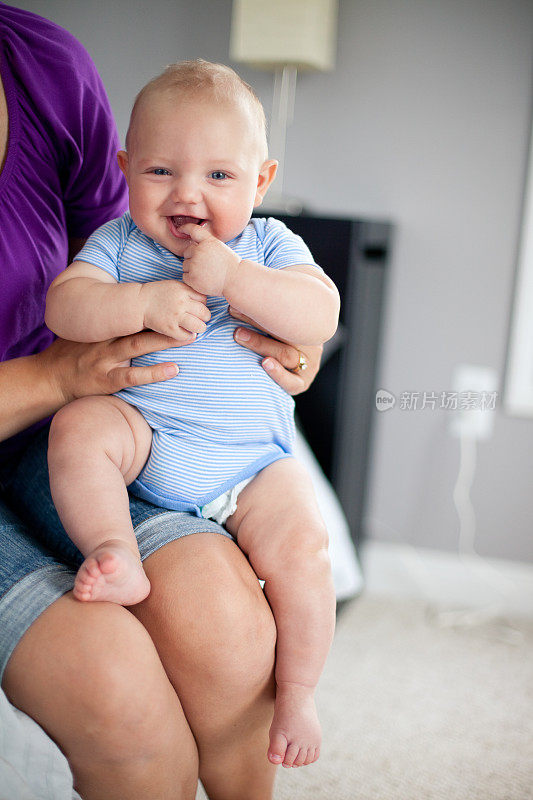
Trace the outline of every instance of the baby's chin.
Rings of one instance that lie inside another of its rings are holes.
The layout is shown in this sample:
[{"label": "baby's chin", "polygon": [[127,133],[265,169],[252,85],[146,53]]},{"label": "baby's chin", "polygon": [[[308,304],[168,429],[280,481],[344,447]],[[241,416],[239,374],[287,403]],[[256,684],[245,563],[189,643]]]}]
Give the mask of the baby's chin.
[{"label": "baby's chin", "polygon": [[171,240],[162,241],[158,241],[158,243],[179,258],[183,258],[185,252],[191,241],[188,237],[187,239]]},{"label": "baby's chin", "polygon": [[143,233],[157,244],[178,257],[183,258],[184,253],[192,240],[189,236],[178,237],[171,235],[169,231],[149,231],[138,226],[142,233]]}]

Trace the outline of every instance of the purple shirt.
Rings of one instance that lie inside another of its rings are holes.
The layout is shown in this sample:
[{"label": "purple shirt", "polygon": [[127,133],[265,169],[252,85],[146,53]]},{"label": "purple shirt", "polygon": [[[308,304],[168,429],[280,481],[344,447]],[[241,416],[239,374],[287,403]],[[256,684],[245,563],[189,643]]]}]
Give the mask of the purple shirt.
[{"label": "purple shirt", "polygon": [[0,361],[39,352],[55,338],[44,325],[45,296],[48,287],[57,274],[67,266],[68,237],[86,237],[103,223],[122,214],[127,207],[127,190],[116,161],[119,142],[115,124],[103,84],[89,55],[72,35],[55,24],[28,12],[0,3],[0,71],[7,101],[9,129],[7,154],[0,181]]}]

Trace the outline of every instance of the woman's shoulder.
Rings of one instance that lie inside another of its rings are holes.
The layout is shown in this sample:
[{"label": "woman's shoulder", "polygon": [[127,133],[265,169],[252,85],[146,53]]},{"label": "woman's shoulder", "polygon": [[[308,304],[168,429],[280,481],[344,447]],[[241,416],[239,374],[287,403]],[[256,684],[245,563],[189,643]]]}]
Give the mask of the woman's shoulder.
[{"label": "woman's shoulder", "polygon": [[33,59],[38,60],[46,70],[47,67],[59,70],[62,64],[68,63],[83,68],[93,62],[87,51],[74,35],[64,28],[53,22],[32,12],[6,5],[0,2],[0,23],[1,39],[9,49],[11,54],[15,54],[19,50],[33,54]]},{"label": "woman's shoulder", "polygon": [[100,78],[90,55],[83,45],[67,30],[55,23],[36,14],[0,3],[0,40],[5,59],[16,82],[23,87],[31,87],[33,97],[38,92],[42,97],[46,97],[58,107],[67,106],[83,91],[84,87],[91,86],[98,94],[100,90]]}]

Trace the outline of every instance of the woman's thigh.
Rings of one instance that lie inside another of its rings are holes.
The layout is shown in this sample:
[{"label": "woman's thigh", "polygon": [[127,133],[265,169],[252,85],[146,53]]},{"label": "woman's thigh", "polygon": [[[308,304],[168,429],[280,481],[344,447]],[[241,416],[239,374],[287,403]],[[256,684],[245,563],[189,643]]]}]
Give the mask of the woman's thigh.
[{"label": "woman's thigh", "polygon": [[[47,608],[30,627],[14,649],[4,672],[3,687],[12,703],[29,714],[46,729],[53,738],[61,740],[65,731],[69,733],[64,748],[67,753],[81,735],[86,739],[86,731],[103,727],[100,722],[104,720],[108,723],[116,716],[117,746],[127,721],[121,715],[125,714],[139,726],[144,716],[148,717],[148,705],[159,700],[158,695],[163,694],[166,702],[179,706],[179,701],[170,687],[150,637],[126,609],[115,604],[101,603],[79,603],[67,592]],[[139,703],[134,690],[142,690],[143,702]],[[79,729],[80,719],[84,723]]]},{"label": "woman's thigh", "polygon": [[69,761],[79,793],[88,798],[115,797],[120,800],[153,796],[164,798],[194,798],[198,775],[197,748],[177,696],[166,674],[148,633],[124,607],[108,603],[80,603],[68,592],[49,606],[34,622],[22,637],[11,655],[4,674],[3,687],[10,701],[36,721],[57,743]]},{"label": "woman's thigh", "polygon": [[[54,527],[54,512],[42,480],[29,470],[28,487],[33,485],[38,496],[27,514],[36,514],[35,507],[41,510],[41,537],[49,541],[53,549],[49,549],[0,497],[0,677],[8,698],[41,725],[65,752],[79,780],[87,779],[91,785],[102,777],[90,774],[103,761],[130,775],[135,758],[140,764],[161,763],[168,772],[170,762],[176,764],[176,753],[186,753],[187,764],[176,778],[176,787],[185,779],[194,784],[197,767],[197,749],[177,696],[166,674],[148,632],[125,608],[109,603],[79,603],[70,592],[76,572],[75,558],[61,558],[62,533]],[[21,472],[14,476],[21,483]]]}]

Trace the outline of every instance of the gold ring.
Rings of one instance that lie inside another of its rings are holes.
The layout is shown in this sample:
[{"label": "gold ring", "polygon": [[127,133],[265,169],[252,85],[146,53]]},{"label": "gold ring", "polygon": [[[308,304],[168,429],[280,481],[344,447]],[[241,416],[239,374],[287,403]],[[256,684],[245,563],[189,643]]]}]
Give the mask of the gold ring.
[{"label": "gold ring", "polygon": [[298,363],[292,371],[296,374],[300,373],[308,368],[308,364],[306,356],[301,352],[299,352],[299,356]]}]

